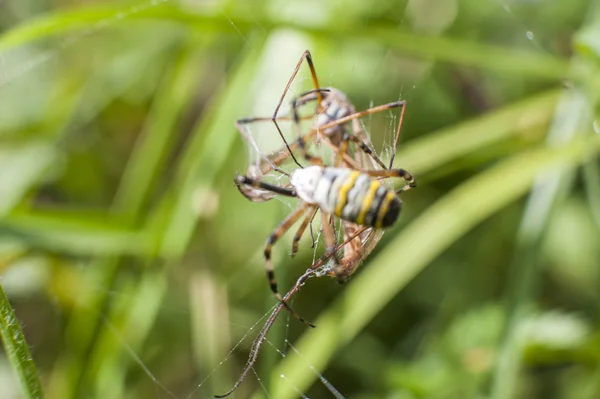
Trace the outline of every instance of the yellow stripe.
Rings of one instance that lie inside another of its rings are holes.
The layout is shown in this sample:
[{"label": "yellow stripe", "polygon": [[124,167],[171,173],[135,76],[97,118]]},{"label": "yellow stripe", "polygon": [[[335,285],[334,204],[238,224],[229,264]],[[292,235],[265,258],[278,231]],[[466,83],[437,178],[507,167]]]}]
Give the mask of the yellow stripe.
[{"label": "yellow stripe", "polygon": [[353,187],[356,180],[359,176],[360,172],[356,171],[352,171],[349,175],[346,180],[342,185],[339,190],[335,212],[335,216],[341,217],[343,209],[346,204],[347,200],[347,195],[350,189]]},{"label": "yellow stripe", "polygon": [[361,209],[355,222],[360,225],[364,225],[366,215],[371,206],[374,199],[375,195],[381,184],[378,180],[373,180],[371,183],[368,191],[363,199]]},{"label": "yellow stripe", "polygon": [[376,222],[375,227],[380,228],[382,227],[383,219],[387,213],[389,208],[389,205],[393,200],[396,196],[396,195],[393,191],[389,191],[386,196],[383,200],[383,202],[379,209]]}]

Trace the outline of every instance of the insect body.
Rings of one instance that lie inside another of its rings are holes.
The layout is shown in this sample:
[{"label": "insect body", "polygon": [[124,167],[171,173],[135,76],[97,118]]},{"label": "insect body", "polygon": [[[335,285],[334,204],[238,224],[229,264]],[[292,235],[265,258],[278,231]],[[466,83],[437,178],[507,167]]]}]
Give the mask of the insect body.
[{"label": "insect body", "polygon": [[380,181],[372,178],[366,173],[362,173],[358,171],[345,168],[313,166],[296,170],[292,173],[290,183],[295,188],[298,196],[305,202],[318,205],[325,212],[334,215],[344,220],[365,226],[382,228],[391,226],[397,219],[401,209],[401,201],[396,194]]}]

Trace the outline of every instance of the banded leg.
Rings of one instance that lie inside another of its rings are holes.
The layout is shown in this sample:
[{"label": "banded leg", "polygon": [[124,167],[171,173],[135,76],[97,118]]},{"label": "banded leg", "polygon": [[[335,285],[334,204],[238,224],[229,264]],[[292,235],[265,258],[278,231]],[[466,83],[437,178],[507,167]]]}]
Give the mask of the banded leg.
[{"label": "banded leg", "polygon": [[318,210],[317,206],[310,206],[310,209],[313,209],[313,212],[307,213],[301,225],[298,229],[293,239],[291,256],[293,257],[297,254],[299,247],[299,242],[305,231],[308,226],[315,216]]},{"label": "banded leg", "polygon": [[400,193],[414,188],[418,185],[417,184],[413,176],[407,171],[403,169],[388,169],[384,170],[373,170],[361,171],[369,176],[376,177],[387,178],[398,177],[403,179],[409,184],[404,186],[396,192]]},{"label": "banded leg", "polygon": [[280,303],[282,303],[293,316],[305,324],[311,327],[315,327],[315,325],[309,322],[296,313],[284,300],[278,290],[271,258],[272,247],[283,234],[305,213],[309,206],[309,205],[303,202],[290,214],[283,221],[270,235],[267,240],[264,251],[265,261],[265,268],[267,277],[271,290]]},{"label": "banded leg", "polygon": [[266,183],[256,179],[246,176],[238,175],[234,178],[234,182],[239,191],[245,196],[247,196],[241,187],[243,185],[249,186],[254,188],[258,188],[266,190],[282,195],[290,197],[297,197],[296,193],[294,189],[279,186]]},{"label": "banded leg", "polygon": [[336,166],[340,166],[343,158],[347,151],[348,145],[350,141],[356,144],[363,152],[374,160],[378,165],[384,169],[388,169],[387,168],[377,155],[367,144],[354,134],[345,134],[341,143],[340,142],[339,150],[336,157]]}]

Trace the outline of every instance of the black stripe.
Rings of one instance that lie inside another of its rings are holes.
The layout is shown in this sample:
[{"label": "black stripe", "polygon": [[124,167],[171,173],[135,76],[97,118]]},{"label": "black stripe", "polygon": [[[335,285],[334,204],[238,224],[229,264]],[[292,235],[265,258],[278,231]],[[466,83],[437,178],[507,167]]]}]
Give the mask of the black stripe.
[{"label": "black stripe", "polygon": [[378,202],[376,207],[371,206],[369,210],[365,219],[365,225],[373,227],[375,226],[380,209],[387,195],[388,190],[386,186],[382,184],[378,189],[376,193],[375,197]]},{"label": "black stripe", "polygon": [[[333,188],[335,182],[339,175],[340,174],[331,173],[330,184],[330,186],[327,193],[326,199],[329,203],[332,188]],[[323,177],[327,177],[327,170],[323,176]]]}]

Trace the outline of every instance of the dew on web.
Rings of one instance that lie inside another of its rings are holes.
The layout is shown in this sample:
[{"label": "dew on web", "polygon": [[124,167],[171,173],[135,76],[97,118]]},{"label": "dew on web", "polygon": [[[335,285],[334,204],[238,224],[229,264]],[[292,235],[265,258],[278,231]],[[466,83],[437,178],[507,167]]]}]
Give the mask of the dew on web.
[{"label": "dew on web", "polygon": [[531,31],[527,31],[526,33],[526,37],[530,40],[535,40],[535,37],[533,32]]},{"label": "dew on web", "polygon": [[523,32],[523,34],[528,43],[533,46],[536,50],[547,53],[551,53],[552,52],[545,48],[542,44],[537,38],[535,33],[528,24],[527,20],[518,14],[518,11],[506,0],[500,0],[501,11],[510,16],[514,25]]}]

